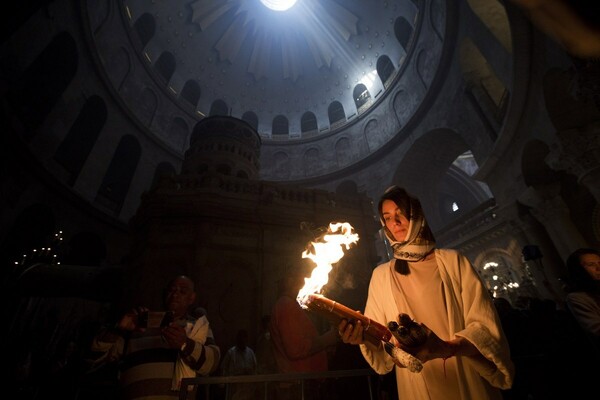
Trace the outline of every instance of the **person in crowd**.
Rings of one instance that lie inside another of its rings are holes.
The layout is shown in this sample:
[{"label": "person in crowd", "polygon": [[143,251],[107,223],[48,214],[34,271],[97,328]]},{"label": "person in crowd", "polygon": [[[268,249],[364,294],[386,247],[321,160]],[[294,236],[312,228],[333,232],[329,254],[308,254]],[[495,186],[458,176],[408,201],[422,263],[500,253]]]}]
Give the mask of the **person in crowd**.
[{"label": "person in crowd", "polygon": [[[305,283],[302,269],[291,269],[291,271],[278,282],[279,296],[274,305],[271,314],[270,332],[276,362],[280,373],[316,372],[329,370],[328,348],[335,346],[338,338],[336,328],[332,326],[327,332],[321,333],[315,323],[304,309],[299,304],[296,299],[299,291]],[[308,379],[305,383],[305,399],[324,399],[325,382]],[[281,383],[277,388],[277,400],[283,400],[300,398],[301,387],[295,384]]]},{"label": "person in crowd", "polygon": [[196,300],[195,284],[188,276],[177,276],[167,284],[165,295],[166,312],[151,312],[145,307],[135,307],[120,318],[114,328],[103,331],[93,340],[93,347],[104,352],[100,362],[120,362],[120,387],[121,397],[125,399],[134,399],[152,397],[165,399],[170,398],[175,399],[179,398],[179,389],[188,390],[188,398],[195,398],[194,386],[190,385],[186,388],[181,388],[181,379],[192,378],[197,374],[203,376],[212,372],[218,367],[220,359],[220,348],[216,345],[209,322],[205,316],[196,319],[189,314],[189,308]]},{"label": "person in crowd", "polygon": [[[271,315],[267,314],[261,317],[255,352],[257,360],[257,370],[258,374],[276,374],[278,369],[274,354],[273,346],[269,329],[271,320]],[[274,383],[270,383],[266,385],[259,385],[258,390],[259,398],[263,399],[267,398],[270,399],[274,397]]]},{"label": "person in crowd", "polygon": [[260,374],[272,374],[277,373],[277,366],[274,355],[270,331],[269,330],[271,319],[271,315],[265,315],[261,318],[260,325],[260,329],[256,344],[257,372]]},{"label": "person in crowd", "polygon": [[502,399],[502,389],[511,388],[514,377],[514,369],[508,344],[490,294],[468,259],[456,250],[436,248],[436,243],[423,213],[419,200],[400,187],[391,186],[382,196],[378,204],[378,212],[387,238],[393,250],[394,258],[374,269],[371,277],[364,315],[382,324],[398,321],[400,312],[407,314],[422,328],[425,341],[413,346],[403,345],[393,336],[391,342],[422,362],[422,371],[413,372],[387,353],[382,345],[376,346],[364,337],[365,328],[360,321],[352,323],[343,319],[338,327],[343,343],[359,344],[363,355],[372,368],[380,374],[389,373],[395,366],[398,398],[417,400]]},{"label": "person in crowd", "polygon": [[[248,332],[243,329],[239,329],[236,335],[236,344],[227,351],[223,359],[222,366],[222,372],[224,376],[253,375],[257,373],[257,360],[254,351],[248,345]],[[245,400],[255,398],[256,385],[253,383],[237,383],[228,385],[227,396],[227,400]]]},{"label": "person in crowd", "polygon": [[565,304],[568,310],[575,319],[585,334],[589,339],[597,357],[600,357],[600,251],[592,248],[579,248],[570,254],[566,261],[569,277],[569,291],[565,298]]}]

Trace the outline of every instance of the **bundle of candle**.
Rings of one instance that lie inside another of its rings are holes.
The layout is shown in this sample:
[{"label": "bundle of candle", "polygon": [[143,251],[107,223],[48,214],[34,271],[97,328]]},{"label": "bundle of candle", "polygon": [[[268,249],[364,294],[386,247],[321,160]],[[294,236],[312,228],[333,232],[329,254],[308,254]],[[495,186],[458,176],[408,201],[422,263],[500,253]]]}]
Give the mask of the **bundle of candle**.
[{"label": "bundle of candle", "polygon": [[420,372],[422,369],[422,363],[415,357],[391,343],[392,333],[387,327],[371,319],[366,316],[324,296],[319,294],[309,294],[306,299],[305,305],[307,309],[321,315],[337,324],[343,319],[347,319],[350,324],[360,321],[363,326],[364,338],[376,346],[383,345],[387,353],[393,358],[395,362],[407,368],[412,372]]},{"label": "bundle of candle", "polygon": [[349,323],[354,323],[359,320],[363,326],[365,338],[374,344],[379,345],[380,341],[389,341],[393,335],[387,327],[374,321],[362,314],[324,296],[319,294],[309,294],[306,305],[309,310],[317,313],[327,318],[337,324],[343,319],[347,319]]},{"label": "bundle of candle", "polygon": [[427,339],[427,333],[423,326],[415,321],[406,313],[399,313],[398,322],[392,321],[388,322],[388,327],[392,334],[398,341],[402,345],[406,348],[415,348],[424,344]]}]

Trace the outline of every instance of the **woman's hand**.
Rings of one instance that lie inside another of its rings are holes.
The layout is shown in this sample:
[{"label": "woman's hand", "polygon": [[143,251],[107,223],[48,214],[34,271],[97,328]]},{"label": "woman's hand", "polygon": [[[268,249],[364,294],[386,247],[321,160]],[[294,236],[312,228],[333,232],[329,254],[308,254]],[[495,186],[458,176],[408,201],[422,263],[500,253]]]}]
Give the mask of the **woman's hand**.
[{"label": "woman's hand", "polygon": [[425,342],[421,345],[414,347],[404,346],[400,346],[401,348],[414,356],[424,363],[430,360],[438,358],[447,358],[453,355],[454,350],[450,348],[448,343],[441,339],[431,330],[425,324],[420,324],[425,333],[426,337]]},{"label": "woman's hand", "polygon": [[426,333],[426,339],[425,343],[419,346],[413,347],[404,346],[400,345],[401,348],[415,357],[424,363],[430,360],[438,358],[446,359],[455,356],[476,356],[480,354],[476,347],[466,339],[462,337],[457,337],[449,341],[445,341],[440,338],[424,324],[420,324]]},{"label": "woman's hand", "polygon": [[338,331],[340,335],[341,339],[344,343],[357,345],[364,343],[364,337],[363,333],[364,329],[360,320],[349,323],[347,319],[342,319],[338,327]]}]

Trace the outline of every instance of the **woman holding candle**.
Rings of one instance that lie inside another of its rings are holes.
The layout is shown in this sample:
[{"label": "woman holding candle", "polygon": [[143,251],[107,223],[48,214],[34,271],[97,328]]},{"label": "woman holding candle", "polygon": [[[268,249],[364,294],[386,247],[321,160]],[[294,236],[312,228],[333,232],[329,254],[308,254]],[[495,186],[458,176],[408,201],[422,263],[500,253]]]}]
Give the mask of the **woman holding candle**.
[{"label": "woman holding candle", "polygon": [[419,201],[397,185],[387,189],[379,201],[378,210],[385,233],[394,251],[394,259],[378,266],[372,273],[365,311],[366,316],[380,323],[397,322],[399,314],[406,313],[422,325],[426,333],[426,343],[413,347],[403,345],[394,339],[396,345],[419,359],[424,364],[421,372],[412,372],[389,356],[382,345],[376,346],[365,340],[364,328],[359,320],[354,323],[343,320],[338,328],[344,343],[359,344],[364,358],[377,373],[386,374],[395,367],[399,398],[421,400],[502,399],[501,389],[511,388],[514,376],[514,366],[511,360],[509,347],[491,297],[468,259],[453,249],[436,249],[434,237],[427,224]]}]

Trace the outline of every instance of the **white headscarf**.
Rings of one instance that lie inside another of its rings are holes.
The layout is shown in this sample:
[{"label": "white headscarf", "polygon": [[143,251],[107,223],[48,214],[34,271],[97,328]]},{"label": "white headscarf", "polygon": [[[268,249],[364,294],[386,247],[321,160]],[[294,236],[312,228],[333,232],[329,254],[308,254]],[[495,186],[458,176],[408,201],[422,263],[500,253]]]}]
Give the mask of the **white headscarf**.
[{"label": "white headscarf", "polygon": [[[380,220],[385,232],[387,238],[393,250],[394,258],[413,262],[423,260],[435,247],[435,239],[425,219],[419,200],[411,196],[403,189],[397,186],[391,186],[385,191],[380,200],[378,209],[380,216]],[[394,201],[400,210],[406,215],[409,220],[409,224],[407,236],[404,241],[398,242],[386,226],[382,213],[382,205],[384,200],[389,200]]]}]

